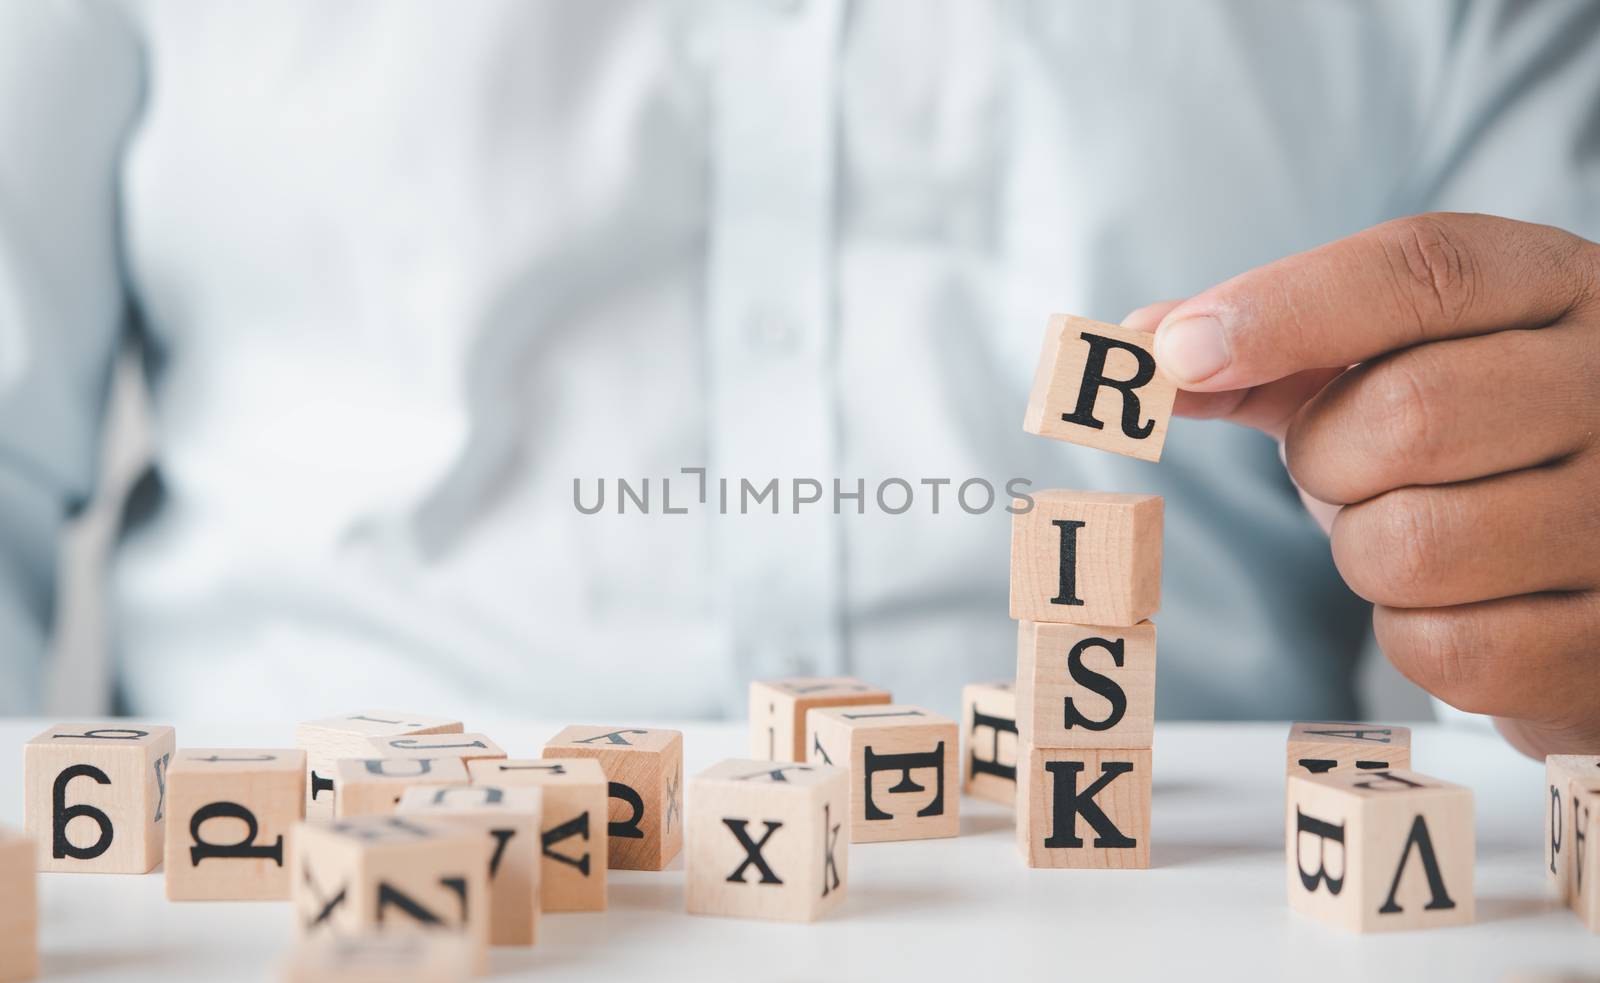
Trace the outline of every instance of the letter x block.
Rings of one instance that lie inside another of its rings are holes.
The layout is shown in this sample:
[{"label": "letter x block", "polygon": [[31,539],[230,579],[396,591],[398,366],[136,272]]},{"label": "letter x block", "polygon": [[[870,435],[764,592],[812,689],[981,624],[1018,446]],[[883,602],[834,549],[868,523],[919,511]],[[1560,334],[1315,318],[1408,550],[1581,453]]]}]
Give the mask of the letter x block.
[{"label": "letter x block", "polygon": [[577,725],[564,728],[545,745],[541,756],[548,759],[587,758],[598,760],[607,777],[609,798],[609,864],[612,869],[661,870],[679,853],[683,842],[682,788],[683,772],[682,732],[671,730]]},{"label": "letter x block", "polygon": [[166,813],[167,769],[175,748],[175,732],[171,726],[70,724],[54,726],[32,739],[25,747],[26,828],[36,845],[39,871],[146,873],[161,862]]},{"label": "letter x block", "polygon": [[587,758],[558,759],[535,759],[475,760],[467,763],[473,783],[505,787],[534,787],[542,792],[541,848],[542,860],[540,875],[541,906],[544,911],[605,911],[608,858],[608,783],[599,761]]},{"label": "letter x block", "polygon": [[37,877],[35,871],[35,847],[32,839],[11,828],[0,826],[0,898],[5,899],[0,906],[0,983],[13,983],[34,978],[38,972],[38,922]]},{"label": "letter x block", "polygon": [[959,834],[959,736],[954,720],[915,706],[886,705],[815,709],[808,713],[809,763],[849,768],[851,788],[851,842],[866,842],[951,837]]},{"label": "letter x block", "polygon": [[1042,747],[1151,748],[1155,713],[1156,629],[1150,621],[1128,627],[1103,627],[1021,621],[1018,625],[1017,724],[1022,742]]},{"label": "letter x block", "polygon": [[1050,317],[1026,412],[1024,431],[1150,461],[1159,461],[1178,389],[1173,381],[1158,369],[1154,355],[1154,334],[1058,313]]},{"label": "letter x block", "polygon": [[1474,909],[1473,882],[1474,854],[1472,790],[1406,770],[1359,771],[1350,768],[1312,776],[1289,775],[1286,817],[1287,883],[1291,908],[1321,920],[1357,932],[1438,927],[1471,923]]},{"label": "letter x block", "polygon": [[1046,490],[1033,493],[1033,508],[1012,518],[1010,613],[1013,620],[1130,627],[1150,618],[1159,609],[1162,549],[1163,499],[1156,495]]},{"label": "letter x block", "polygon": [[1600,819],[1600,756],[1582,755],[1552,755],[1547,757],[1547,792],[1545,804],[1544,834],[1546,875],[1553,896],[1566,901],[1585,922],[1590,931],[1600,931],[1600,858],[1600,851],[1593,846]]},{"label": "letter x block", "polygon": [[333,773],[338,789],[335,812],[339,818],[392,814],[407,788],[418,786],[441,786],[468,785],[470,778],[465,763],[457,757],[375,758],[342,758],[334,762]]},{"label": "letter x block", "polygon": [[374,738],[454,733],[461,734],[464,728],[461,722],[437,717],[385,710],[367,710],[300,724],[296,729],[296,746],[307,751],[306,816],[312,819],[329,819],[336,815],[336,790],[333,772],[335,761],[342,758],[362,758],[376,756],[370,742]]},{"label": "letter x block", "polygon": [[804,762],[807,758],[805,719],[808,711],[817,708],[891,703],[890,692],[852,678],[840,677],[803,677],[751,682],[749,693],[750,757],[761,760]]},{"label": "letter x block", "polygon": [[692,778],[688,800],[687,908],[690,913],[801,921],[814,921],[843,899],[848,880],[848,850],[849,776],[845,769],[820,765],[737,759],[724,761]]},{"label": "letter x block", "polygon": [[540,870],[539,834],[542,808],[541,791],[535,788],[505,788],[487,785],[466,786],[412,787],[403,794],[396,815],[423,815],[462,825],[483,835],[491,848],[488,870],[490,905],[490,944],[530,946],[536,943],[539,916]]},{"label": "letter x block", "polygon": [[1345,770],[1410,769],[1410,732],[1408,727],[1369,723],[1343,722],[1296,722],[1291,727],[1288,740],[1287,774],[1309,775]]},{"label": "letter x block", "polygon": [[1041,868],[1148,868],[1151,789],[1151,749],[1084,749],[1024,746],[1018,763],[1017,842],[1029,867]]},{"label": "letter x block", "polygon": [[168,900],[287,900],[290,892],[289,869],[286,865],[286,837],[304,817],[305,752],[297,749],[184,749],[177,752],[168,770],[168,814],[165,843],[165,884]]},{"label": "letter x block", "polygon": [[1016,795],[1016,768],[1019,751],[1016,698],[1013,682],[1008,680],[965,685],[962,692],[963,719],[962,732],[966,747],[963,775],[963,794],[1010,806],[1014,806]]},{"label": "letter x block", "polygon": [[403,935],[369,934],[312,939],[301,943],[292,951],[283,968],[282,983],[466,983],[472,976],[474,965],[474,948],[468,940],[458,935],[435,932]]}]

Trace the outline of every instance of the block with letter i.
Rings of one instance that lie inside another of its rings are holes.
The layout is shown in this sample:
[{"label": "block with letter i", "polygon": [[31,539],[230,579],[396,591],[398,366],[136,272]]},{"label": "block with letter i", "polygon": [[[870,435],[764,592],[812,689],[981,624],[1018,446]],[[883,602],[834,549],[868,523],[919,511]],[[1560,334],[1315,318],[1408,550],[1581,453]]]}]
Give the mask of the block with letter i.
[{"label": "block with letter i", "polygon": [[805,721],[807,711],[818,708],[890,703],[892,695],[887,691],[852,678],[838,677],[798,677],[751,682],[749,693],[750,756],[755,759],[800,762],[807,760]]},{"label": "block with letter i", "polygon": [[959,737],[955,721],[921,707],[894,705],[812,709],[807,716],[811,764],[848,768],[850,779],[850,841],[865,842],[951,837],[959,834]]},{"label": "block with letter i", "polygon": [[842,901],[848,882],[849,775],[845,769],[831,766],[747,759],[726,760],[690,779],[686,861],[687,909],[691,913],[812,922]]},{"label": "block with letter i", "polygon": [[1546,875],[1551,895],[1564,901],[1578,914],[1590,931],[1600,931],[1600,858],[1600,852],[1594,848],[1600,816],[1600,755],[1551,755],[1546,758],[1547,787],[1544,818],[1544,854]]},{"label": "block with letter i", "polygon": [[36,846],[39,871],[147,873],[161,862],[167,809],[167,772],[175,747],[175,732],[169,725],[56,725],[33,738],[25,747],[26,827]]},{"label": "block with letter i", "polygon": [[499,745],[485,735],[477,733],[387,736],[369,740],[370,750],[367,754],[380,757],[407,758],[424,758],[455,757],[466,763],[482,759],[503,759],[508,756]]},{"label": "block with letter i", "polygon": [[412,787],[403,794],[395,815],[423,815],[478,831],[490,845],[488,869],[491,945],[533,945],[536,941],[540,909],[540,857],[541,791],[535,787],[507,788],[489,785]]},{"label": "block with letter i", "polygon": [[1150,461],[1159,461],[1178,389],[1155,363],[1153,334],[1068,315],[1051,316],[1025,413],[1024,431]]},{"label": "block with letter i", "polygon": [[184,749],[177,752],[168,770],[168,808],[165,849],[166,894],[169,900],[287,900],[290,892],[289,869],[286,864],[286,837],[304,817],[305,752],[297,749]]},{"label": "block with letter i", "polygon": [[683,839],[682,790],[683,772],[683,746],[681,732],[675,730],[578,725],[566,727],[545,744],[542,758],[591,758],[599,762],[607,778],[609,801],[609,864],[612,869],[663,870],[681,850]]},{"label": "block with letter i", "polygon": [[1361,770],[1410,769],[1410,731],[1407,727],[1370,723],[1346,722],[1295,722],[1290,729],[1286,767],[1288,774],[1319,774],[1337,770]]},{"label": "block with letter i", "polygon": [[1010,611],[1013,620],[1130,627],[1153,616],[1160,606],[1160,581],[1162,554],[1163,499],[1155,495],[1056,490],[1034,492],[1032,507],[1012,515]]},{"label": "block with letter i", "polygon": [[965,746],[963,777],[963,794],[1010,806],[1014,805],[1016,797],[1016,772],[1019,749],[1015,691],[1013,681],[966,684],[962,692],[962,733]]},{"label": "block with letter i", "polygon": [[0,826],[0,898],[5,899],[0,906],[0,983],[17,983],[35,978],[38,972],[38,897],[35,867],[35,848],[31,838],[14,829]]},{"label": "block with letter i", "polygon": [[438,717],[384,710],[366,710],[299,724],[296,729],[295,744],[307,752],[306,816],[312,819],[326,819],[335,817],[337,790],[333,772],[335,761],[344,758],[362,758],[380,756],[369,743],[374,738],[414,736],[464,732],[462,722]]},{"label": "block with letter i", "polygon": [[608,859],[608,783],[599,761],[589,758],[474,760],[467,764],[474,785],[538,788],[542,793],[540,898],[543,911],[605,911]]}]

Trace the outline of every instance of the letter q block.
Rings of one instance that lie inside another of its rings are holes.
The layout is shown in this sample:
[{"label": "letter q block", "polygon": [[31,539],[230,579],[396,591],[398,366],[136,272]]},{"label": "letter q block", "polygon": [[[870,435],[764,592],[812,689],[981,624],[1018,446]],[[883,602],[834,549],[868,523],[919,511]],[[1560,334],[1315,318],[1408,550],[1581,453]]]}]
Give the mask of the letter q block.
[{"label": "letter q block", "polygon": [[1158,368],[1154,355],[1154,334],[1058,313],[1050,318],[1025,414],[1024,431],[1149,461],[1159,461],[1177,393],[1177,385]]},{"label": "letter q block", "polygon": [[866,842],[947,837],[959,834],[959,739],[955,722],[934,712],[915,706],[889,705],[811,710],[806,720],[811,736],[810,763],[849,767],[851,789],[851,842]]},{"label": "letter q block", "polygon": [[161,862],[166,814],[167,770],[176,746],[173,727],[138,724],[70,724],[54,726],[35,737],[25,747],[26,829],[36,842],[39,871],[147,873]]},{"label": "letter q block", "polygon": [[590,758],[598,760],[607,778],[609,799],[609,864],[612,869],[661,870],[680,852],[683,841],[682,789],[683,767],[683,744],[681,732],[673,730],[577,725],[565,728],[544,745],[543,758]]},{"label": "letter q block", "polygon": [[304,818],[305,752],[297,749],[184,749],[177,752],[168,771],[168,820],[166,824],[165,867],[166,893],[169,900],[287,900],[290,892],[285,840],[294,826]]}]

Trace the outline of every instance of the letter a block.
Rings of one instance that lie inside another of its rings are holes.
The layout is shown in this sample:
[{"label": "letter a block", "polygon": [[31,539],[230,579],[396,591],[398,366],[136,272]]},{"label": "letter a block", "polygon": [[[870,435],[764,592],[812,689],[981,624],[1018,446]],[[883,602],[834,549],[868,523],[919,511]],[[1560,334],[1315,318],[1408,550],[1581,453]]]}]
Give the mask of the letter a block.
[{"label": "letter a block", "polygon": [[843,768],[807,764],[729,759],[695,776],[690,782],[687,861],[687,909],[690,913],[813,922],[842,900],[848,881],[848,854],[849,776]]},{"label": "letter a block", "polygon": [[0,906],[0,983],[14,983],[35,978],[38,972],[38,921],[37,876],[35,872],[35,847],[32,839],[11,828],[0,826],[0,898],[5,899]]},{"label": "letter a block", "polygon": [[1600,859],[1600,852],[1593,848],[1596,822],[1600,822],[1600,756],[1582,755],[1551,755],[1546,758],[1547,778],[1544,825],[1545,867],[1551,895],[1567,902],[1592,931],[1600,931]]},{"label": "letter a block", "polygon": [[167,805],[167,771],[175,746],[175,732],[171,726],[70,724],[51,727],[25,746],[26,828],[36,845],[39,871],[146,873],[161,862]]},{"label": "letter a block", "polygon": [[1047,490],[1033,493],[1034,505],[1028,512],[1012,516],[1010,615],[1019,621],[1131,627],[1155,614],[1160,606],[1163,512],[1163,499],[1156,495]]},{"label": "letter a block", "polygon": [[483,835],[491,848],[488,870],[490,905],[490,944],[529,946],[536,943],[540,907],[539,900],[541,794],[539,789],[476,785],[408,788],[397,807],[397,815],[423,815],[462,825]]},{"label": "letter a block", "polygon": [[1470,923],[1473,918],[1474,832],[1472,790],[1406,770],[1363,771],[1351,769],[1288,778],[1288,806],[1286,812],[1287,885],[1291,908],[1346,929],[1363,932],[1438,927]]},{"label": "letter a block", "polygon": [[297,749],[183,749],[177,752],[168,770],[168,818],[166,823],[165,864],[166,895],[169,900],[287,900],[290,892],[289,869],[286,864],[286,837],[303,818],[305,753]]},{"label": "letter a block", "polygon": [[954,786],[959,780],[959,737],[955,721],[920,707],[887,705],[820,709],[808,712],[807,727],[811,734],[809,763],[848,767],[851,787],[851,842],[923,839],[958,836],[960,796]]},{"label": "letter a block", "polygon": [[1306,775],[1348,770],[1410,769],[1410,731],[1407,727],[1370,723],[1340,722],[1296,722],[1291,727],[1288,740],[1287,775]]},{"label": "letter a block", "polygon": [[473,783],[504,787],[530,787],[539,789],[543,796],[540,845],[542,860],[540,875],[541,906],[544,911],[605,911],[608,858],[608,783],[599,761],[587,758],[476,760],[467,763]]},{"label": "letter a block", "polygon": [[962,690],[963,721],[962,731],[966,745],[963,776],[963,794],[1009,806],[1014,806],[1016,795],[1016,768],[1019,750],[1016,694],[1011,680],[968,684]]},{"label": "letter a block", "polygon": [[1145,621],[1130,627],[1103,627],[1021,621],[1018,627],[1017,723],[1022,742],[1041,747],[1106,748],[1146,748],[1152,746],[1155,711],[1156,633],[1154,624]]},{"label": "letter a block", "polygon": [[752,682],[749,689],[750,756],[759,760],[802,762],[807,759],[805,720],[808,710],[819,708],[890,703],[890,692],[852,678],[836,677],[807,677]]},{"label": "letter a block", "polygon": [[1040,868],[1148,868],[1151,789],[1151,751],[1147,749],[1083,749],[1025,746],[1019,763],[1017,841],[1029,867]]},{"label": "letter a block", "polygon": [[1154,334],[1058,313],[1050,317],[1023,424],[1026,432],[1150,461],[1159,461],[1178,389],[1173,381],[1158,369],[1154,355]]},{"label": "letter a block", "polygon": [[392,814],[406,789],[415,786],[441,786],[468,785],[470,778],[465,763],[456,757],[407,758],[349,758],[336,761],[333,768],[334,779],[338,786],[336,813],[339,818]]},{"label": "letter a block", "polygon": [[385,710],[367,710],[300,724],[296,729],[296,745],[307,751],[306,816],[312,819],[330,819],[336,815],[336,790],[333,772],[335,760],[345,758],[363,758],[377,756],[370,743],[373,738],[452,733],[461,734],[464,728],[461,722],[436,717]]},{"label": "letter a block", "polygon": [[609,799],[609,864],[612,869],[661,870],[679,853],[683,842],[682,788],[683,770],[682,733],[672,730],[575,725],[565,728],[548,742],[541,753],[545,759],[588,758],[598,760],[607,777]]},{"label": "letter a block", "polygon": [[473,975],[474,951],[470,942],[462,936],[440,932],[406,935],[368,934],[307,940],[294,949],[283,967],[282,983],[466,983]]}]

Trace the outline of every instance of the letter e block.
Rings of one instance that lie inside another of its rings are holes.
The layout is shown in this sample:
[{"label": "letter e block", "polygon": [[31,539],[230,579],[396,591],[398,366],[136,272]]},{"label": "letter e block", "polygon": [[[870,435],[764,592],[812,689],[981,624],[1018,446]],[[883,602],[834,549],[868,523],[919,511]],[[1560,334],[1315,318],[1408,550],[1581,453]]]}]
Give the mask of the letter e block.
[{"label": "letter e block", "polygon": [[866,842],[958,836],[960,795],[954,786],[959,780],[959,736],[954,720],[915,706],[886,705],[812,710],[807,714],[811,763],[849,768],[851,789],[851,842]]},{"label": "letter e block", "polygon": [[542,862],[540,874],[541,907],[545,911],[605,911],[608,859],[608,783],[599,761],[591,758],[476,760],[467,763],[473,783],[505,787],[534,787],[542,792],[541,848]]},{"label": "letter e block", "polygon": [[344,758],[363,758],[376,756],[370,742],[373,738],[437,734],[461,734],[464,728],[461,722],[431,716],[384,710],[367,710],[300,724],[296,729],[296,746],[307,751],[306,816],[311,819],[331,819],[337,814],[334,761]]},{"label": "letter e block", "polygon": [[1148,621],[1129,627],[1102,627],[1022,621],[1018,625],[1017,723],[1022,742],[1042,747],[1107,748],[1136,748],[1152,746],[1155,711],[1156,628]]},{"label": "letter e block", "polygon": [[836,677],[805,677],[752,682],[749,691],[750,757],[759,760],[802,762],[807,760],[805,721],[807,711],[817,708],[891,703],[890,692],[852,678]]},{"label": "letter e block", "polygon": [[465,763],[456,757],[350,758],[336,760],[333,766],[334,779],[337,784],[336,811],[338,818],[392,814],[406,789],[417,786],[429,787],[467,785],[470,779]]},{"label": "letter e block", "polygon": [[478,831],[491,846],[488,868],[490,904],[490,944],[528,946],[536,943],[540,907],[539,900],[541,793],[538,788],[505,788],[487,785],[408,788],[397,807],[396,815],[427,815]]},{"label": "letter e block", "polygon": [[682,732],[672,730],[576,725],[565,728],[547,743],[541,755],[546,759],[587,758],[598,760],[607,777],[609,798],[609,864],[612,869],[661,870],[680,852],[683,840],[682,790],[683,770]]},{"label": "letter e block", "polygon": [[37,876],[35,872],[36,849],[32,839],[11,828],[0,826],[0,897],[5,900],[0,906],[0,983],[14,983],[35,978],[38,972],[38,907]]},{"label": "letter e block", "polygon": [[292,951],[283,968],[281,979],[284,983],[465,983],[473,977],[474,950],[470,941],[462,936],[441,932],[406,934],[367,934],[325,937],[303,941]]},{"label": "letter e block", "polygon": [[966,745],[963,775],[963,794],[1009,806],[1015,805],[1018,750],[1017,699],[1012,681],[967,684],[962,691],[963,720],[962,731]]},{"label": "letter e block", "polygon": [[1024,431],[1148,461],[1159,461],[1177,393],[1177,385],[1156,367],[1153,334],[1058,313],[1050,318],[1025,414]]},{"label": "letter e block", "polygon": [[1024,746],[1019,760],[1017,842],[1030,868],[1148,868],[1151,789],[1151,751],[1147,749],[1083,749]]},{"label": "letter e block", "polygon": [[161,862],[167,805],[167,770],[176,746],[173,727],[138,724],[70,724],[54,726],[35,737],[25,746],[26,828],[36,845],[39,871],[146,873]]},{"label": "letter e block", "polygon": [[1295,722],[1291,727],[1288,740],[1287,773],[1302,775],[1318,774],[1341,770],[1369,771],[1410,768],[1410,732],[1408,727],[1370,723],[1341,722]]},{"label": "letter e block", "polygon": [[168,770],[168,813],[165,843],[165,890],[169,900],[288,900],[290,892],[289,869],[286,864],[286,839],[293,827],[303,819],[305,752],[297,749],[184,749],[177,752]]},{"label": "letter e block", "polygon": [[1153,616],[1159,608],[1162,549],[1163,499],[1156,495],[1047,490],[1034,493],[1032,509],[1012,517],[1010,615],[1019,621],[1131,627]]}]

